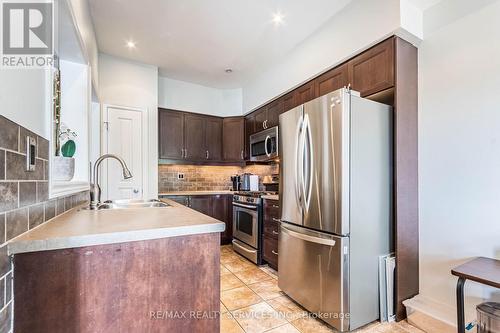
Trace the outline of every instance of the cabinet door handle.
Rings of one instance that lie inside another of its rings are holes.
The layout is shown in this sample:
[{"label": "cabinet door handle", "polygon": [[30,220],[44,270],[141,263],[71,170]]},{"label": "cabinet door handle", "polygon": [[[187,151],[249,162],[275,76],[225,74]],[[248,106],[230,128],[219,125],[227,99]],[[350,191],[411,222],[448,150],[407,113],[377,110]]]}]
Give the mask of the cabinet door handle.
[{"label": "cabinet door handle", "polygon": [[279,235],[279,233],[274,230],[271,232],[275,235]]},{"label": "cabinet door handle", "polygon": [[241,154],[241,158],[243,161],[244,157],[244,152],[242,149]]},{"label": "cabinet door handle", "polygon": [[206,159],[209,159],[209,152],[207,149],[206,154]]},{"label": "cabinet door handle", "polygon": [[281,220],[273,217],[272,220],[275,222],[281,223]]},{"label": "cabinet door handle", "polygon": [[185,156],[183,157],[187,158],[188,153],[187,155],[187,149],[184,149],[185,153]]},{"label": "cabinet door handle", "polygon": [[272,205],[273,208],[279,208],[279,206],[277,205]]},{"label": "cabinet door handle", "polygon": [[276,251],[272,250],[272,252],[274,255],[278,255],[278,253]]}]

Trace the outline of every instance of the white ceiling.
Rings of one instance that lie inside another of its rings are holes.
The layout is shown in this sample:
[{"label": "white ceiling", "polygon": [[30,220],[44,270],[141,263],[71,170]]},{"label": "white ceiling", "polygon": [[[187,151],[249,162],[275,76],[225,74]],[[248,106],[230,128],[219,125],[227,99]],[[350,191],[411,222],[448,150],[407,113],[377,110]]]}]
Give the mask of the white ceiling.
[{"label": "white ceiling", "polygon": [[[160,75],[172,78],[219,88],[238,88],[256,73],[278,61],[302,41],[316,30],[352,0],[140,0],[89,0],[100,52],[159,66]],[[273,13],[280,11],[284,17],[284,24],[276,27],[272,22]],[[126,41],[131,39],[136,42],[136,49],[130,50],[125,47]],[[225,73],[225,68],[233,68],[233,73],[229,74]],[[434,0],[414,0],[423,2]]]}]

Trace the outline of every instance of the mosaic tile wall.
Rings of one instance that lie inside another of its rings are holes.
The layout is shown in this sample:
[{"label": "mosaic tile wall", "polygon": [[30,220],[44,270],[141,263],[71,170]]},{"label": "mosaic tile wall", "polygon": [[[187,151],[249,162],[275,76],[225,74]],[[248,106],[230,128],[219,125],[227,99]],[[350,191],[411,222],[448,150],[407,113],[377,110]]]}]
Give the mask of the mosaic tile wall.
[{"label": "mosaic tile wall", "polygon": [[[84,202],[88,200],[88,192],[84,192],[51,200],[48,197],[49,167],[48,163],[49,155],[49,141],[35,134],[0,115],[0,333],[12,332],[13,304],[13,291],[12,264],[7,252],[7,245],[10,240]],[[26,134],[37,138],[36,169],[32,172],[25,172],[26,156]]]},{"label": "mosaic tile wall", "polygon": [[[259,175],[260,183],[260,189],[264,190],[262,182],[264,176],[275,174],[279,173],[279,168],[277,164],[274,165],[251,165],[243,167],[233,166],[207,166],[185,165],[159,165],[158,187],[159,193],[177,191],[210,191],[227,190],[231,189],[232,185],[230,177],[236,174],[249,173]],[[178,173],[184,173],[184,179],[178,179]]]}]

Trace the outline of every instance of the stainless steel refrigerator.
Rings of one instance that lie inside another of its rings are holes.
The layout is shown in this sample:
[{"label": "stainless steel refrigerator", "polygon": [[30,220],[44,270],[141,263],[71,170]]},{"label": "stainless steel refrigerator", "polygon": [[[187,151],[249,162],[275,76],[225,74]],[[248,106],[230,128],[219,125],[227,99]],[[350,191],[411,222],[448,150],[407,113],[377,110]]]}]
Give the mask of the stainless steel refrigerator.
[{"label": "stainless steel refrigerator", "polygon": [[358,93],[344,89],[323,96],[280,115],[279,120],[280,144],[280,187],[281,227],[279,242],[278,285],[285,293],[312,313],[342,332],[358,328],[379,318],[378,277],[378,257],[391,252],[392,190],[392,107],[359,97]]}]

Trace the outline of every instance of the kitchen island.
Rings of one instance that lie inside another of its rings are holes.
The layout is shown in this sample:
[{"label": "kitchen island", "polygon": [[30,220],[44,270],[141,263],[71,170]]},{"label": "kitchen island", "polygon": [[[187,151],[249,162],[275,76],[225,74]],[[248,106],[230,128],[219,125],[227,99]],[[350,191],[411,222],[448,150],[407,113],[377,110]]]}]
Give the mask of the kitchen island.
[{"label": "kitchen island", "polygon": [[14,282],[15,312],[14,326],[16,332],[219,332],[220,246],[220,232],[224,230],[224,223],[194,211],[170,200],[164,200],[172,206],[161,208],[116,209],[93,211],[76,208],[13,240],[9,246],[9,253],[14,256]]}]

